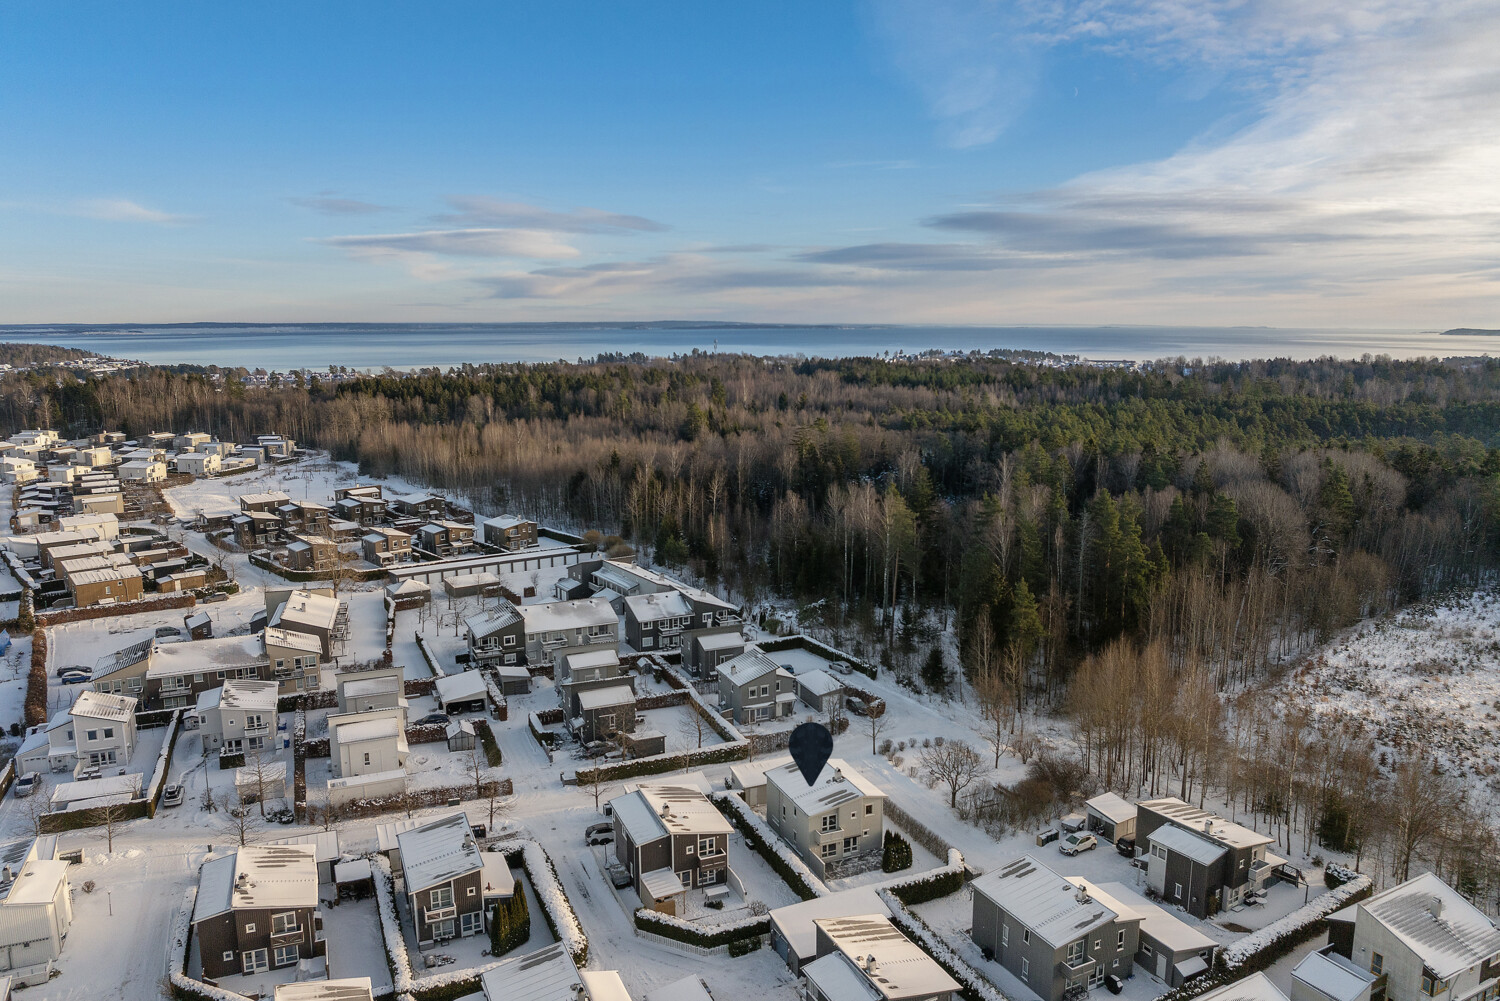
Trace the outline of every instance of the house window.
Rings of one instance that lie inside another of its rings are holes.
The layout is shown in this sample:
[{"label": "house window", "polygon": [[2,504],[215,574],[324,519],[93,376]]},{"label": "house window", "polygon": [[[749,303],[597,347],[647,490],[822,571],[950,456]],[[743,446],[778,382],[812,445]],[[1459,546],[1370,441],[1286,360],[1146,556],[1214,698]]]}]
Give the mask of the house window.
[{"label": "house window", "polygon": [[1084,959],[1086,948],[1086,940],[1077,940],[1067,947],[1065,958],[1067,963],[1075,966],[1080,964]]},{"label": "house window", "polygon": [[1148,961],[1152,959],[1154,954],[1152,948],[1148,945],[1142,944],[1140,950],[1144,958]]},{"label": "house window", "polygon": [[114,738],[114,732],[113,728],[104,728],[103,733],[104,739],[108,740]]},{"label": "house window", "polygon": [[441,909],[453,906],[454,902],[453,891],[451,886],[434,889],[431,893],[431,909]]},{"label": "house window", "polygon": [[1125,944],[1125,931],[1120,929],[1117,933],[1117,951],[1122,951]]},{"label": "house window", "polygon": [[717,839],[713,837],[708,837],[704,838],[700,838],[698,844],[698,851],[700,856],[710,856],[718,853],[717,844]]},{"label": "house window", "polygon": [[267,949],[248,950],[242,954],[242,965],[245,973],[250,974],[266,970],[268,968]]},{"label": "house window", "polygon": [[86,740],[93,741],[97,739],[97,730],[87,730],[86,733]]},{"label": "house window", "polygon": [[275,914],[272,918],[272,934],[278,935],[284,934],[298,930],[298,914],[294,911]]},{"label": "house window", "polygon": [[256,929],[256,924],[253,922],[247,922],[245,926],[245,930],[246,934],[253,934]]},{"label": "house window", "polygon": [[820,828],[822,833],[828,833],[839,829],[838,818],[836,814],[830,814],[821,818],[820,823]]},{"label": "house window", "polygon": [[1023,944],[1029,944],[1030,940],[1030,933],[1029,929],[1023,929],[1022,936]]},{"label": "house window", "polygon": [[873,804],[865,804],[865,816],[873,816]]},{"label": "house window", "polygon": [[1029,960],[1025,958],[1022,958],[1021,963],[1021,976],[1023,980],[1029,980]]},{"label": "house window", "polygon": [[1002,947],[1008,946],[1009,932],[1008,924],[1003,924],[1001,932],[1001,943]]},{"label": "house window", "polygon": [[837,855],[839,846],[837,842],[829,842],[821,846],[821,855],[825,858],[830,858]]},{"label": "house window", "polygon": [[274,953],[273,966],[280,967],[293,964],[298,961],[298,948],[294,945],[288,946],[279,946],[274,949]]},{"label": "house window", "polygon": [[467,887],[467,896],[472,897],[476,895],[476,888],[472,887]]},{"label": "house window", "polygon": [[1374,952],[1371,959],[1370,972],[1379,977],[1383,972],[1383,966],[1384,958],[1382,953]]},{"label": "house window", "polygon": [[1174,883],[1174,895],[1173,899],[1182,899],[1182,885],[1179,883]]},{"label": "house window", "polygon": [[1435,978],[1429,973],[1425,971],[1422,978],[1422,992],[1430,996],[1435,996],[1444,992],[1448,989],[1449,981]]},{"label": "house window", "polygon": [[369,752],[365,752],[363,755],[363,765],[371,765],[371,756]]},{"label": "house window", "polygon": [[229,962],[233,960],[235,955],[232,950],[228,950],[222,953],[222,961]]},{"label": "house window", "polygon": [[856,852],[858,848],[859,837],[856,836],[852,837],[846,837],[843,841],[843,850],[845,854]]}]

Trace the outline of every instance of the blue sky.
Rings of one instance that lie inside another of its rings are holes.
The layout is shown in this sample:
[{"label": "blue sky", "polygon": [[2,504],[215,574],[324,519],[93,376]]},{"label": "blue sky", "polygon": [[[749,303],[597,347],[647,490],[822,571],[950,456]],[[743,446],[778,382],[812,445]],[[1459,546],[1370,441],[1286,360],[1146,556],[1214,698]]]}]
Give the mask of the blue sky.
[{"label": "blue sky", "polygon": [[11,2],[0,7],[0,322],[236,320],[498,320],[687,317],[790,321],[1251,323],[1353,326],[1497,324],[1495,224],[1500,181],[1500,87],[1489,67],[1500,35],[1500,0],[1415,2],[1083,0],[873,0],[869,3],[249,4]]}]

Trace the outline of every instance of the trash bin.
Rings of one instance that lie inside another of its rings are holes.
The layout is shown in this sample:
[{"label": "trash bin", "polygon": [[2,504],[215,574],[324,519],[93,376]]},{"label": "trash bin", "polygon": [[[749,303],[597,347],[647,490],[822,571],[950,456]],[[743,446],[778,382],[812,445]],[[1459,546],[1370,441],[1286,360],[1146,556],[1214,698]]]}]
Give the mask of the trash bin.
[{"label": "trash bin", "polygon": [[1051,843],[1057,841],[1060,836],[1059,830],[1053,828],[1049,828],[1038,832],[1036,836],[1036,845],[1040,847]]}]

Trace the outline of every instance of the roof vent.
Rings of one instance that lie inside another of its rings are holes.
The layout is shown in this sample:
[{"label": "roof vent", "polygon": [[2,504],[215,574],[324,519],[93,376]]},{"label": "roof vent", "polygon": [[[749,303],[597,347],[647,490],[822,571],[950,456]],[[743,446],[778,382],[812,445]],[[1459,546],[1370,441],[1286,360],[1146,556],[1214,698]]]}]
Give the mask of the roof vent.
[{"label": "roof vent", "polygon": [[841,782],[845,780],[841,768],[834,767],[832,774],[832,780],[836,782]]},{"label": "roof vent", "polygon": [[1086,904],[1090,902],[1090,896],[1086,885],[1081,884],[1076,887],[1075,900],[1080,904]]},{"label": "roof vent", "polygon": [[867,954],[866,959],[866,970],[871,973],[875,972],[877,965],[876,957],[872,954]]},{"label": "roof vent", "polygon": [[1205,834],[1212,834],[1212,820],[1211,818],[1204,821],[1203,829]]},{"label": "roof vent", "polygon": [[1443,902],[1441,897],[1437,895],[1433,895],[1430,901],[1429,909],[1433,916],[1437,918],[1441,918],[1443,909]]}]

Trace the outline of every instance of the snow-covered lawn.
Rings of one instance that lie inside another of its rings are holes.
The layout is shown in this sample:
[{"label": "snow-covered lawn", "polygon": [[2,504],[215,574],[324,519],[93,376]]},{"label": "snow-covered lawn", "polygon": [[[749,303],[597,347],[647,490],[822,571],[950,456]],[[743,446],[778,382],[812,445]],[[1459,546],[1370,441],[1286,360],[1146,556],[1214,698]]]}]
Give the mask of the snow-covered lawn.
[{"label": "snow-covered lawn", "polygon": [[[369,976],[376,994],[391,984],[381,937],[376,898],[372,895],[362,900],[340,900],[332,906],[325,904],[322,909],[329,973],[332,978]],[[326,885],[320,889],[325,896],[331,896],[331,889]]]},{"label": "snow-covered lawn", "polygon": [[724,742],[705,720],[698,726],[702,718],[689,706],[685,704],[640,711],[637,715],[645,720],[637,724],[637,731],[656,730],[665,735],[666,752],[684,751],[710,747]]}]

